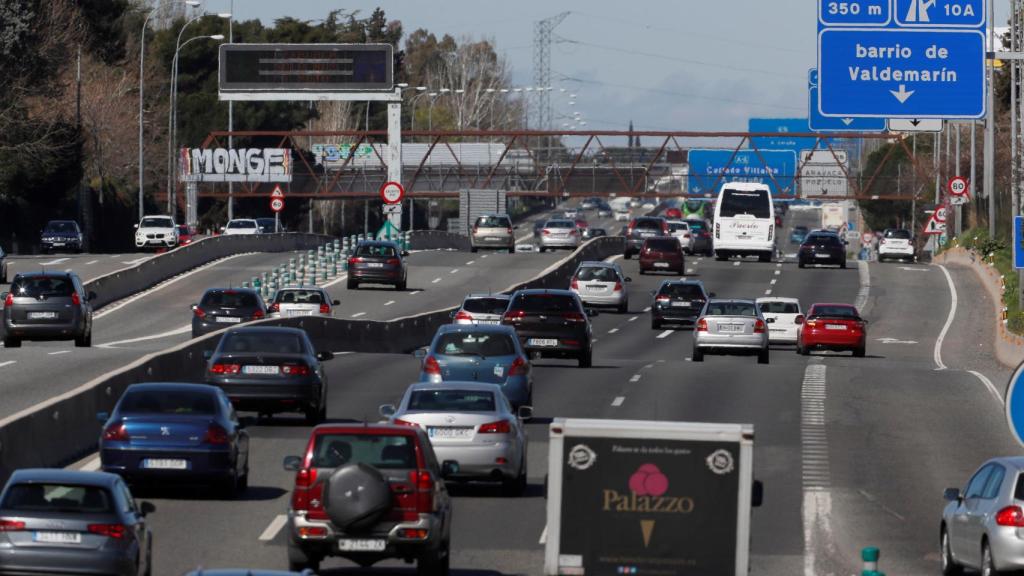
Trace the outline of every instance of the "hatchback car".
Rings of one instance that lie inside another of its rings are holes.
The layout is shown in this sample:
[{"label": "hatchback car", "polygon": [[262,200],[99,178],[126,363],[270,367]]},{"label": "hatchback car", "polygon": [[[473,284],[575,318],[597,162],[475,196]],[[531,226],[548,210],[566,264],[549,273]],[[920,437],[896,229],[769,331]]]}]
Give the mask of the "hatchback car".
[{"label": "hatchback car", "polygon": [[577,208],[568,208],[563,211],[564,218],[569,219],[576,219],[580,214],[580,210]]},{"label": "hatchback car", "polygon": [[[417,563],[417,574],[445,576],[449,575],[452,505],[443,479],[457,472],[457,464],[447,461],[439,463],[425,430],[415,426],[358,423],[343,425],[322,425],[314,428],[302,455],[285,457],[284,469],[295,473],[293,489],[287,513],[287,557],[290,570],[319,569],[323,558],[340,555],[366,568],[389,557]],[[359,498],[349,497],[358,491]]]},{"label": "hatchback car", "polygon": [[479,215],[470,232],[471,252],[475,253],[481,248],[506,250],[510,253],[515,253],[515,241],[514,230],[519,227],[513,225],[509,216],[501,214]]},{"label": "hatchback car", "polygon": [[669,235],[668,221],[660,217],[639,217],[633,219],[629,224],[626,236],[627,240],[624,252],[624,258],[629,259],[635,254],[639,253],[646,239],[656,237]]},{"label": "hatchback car", "polygon": [[114,474],[60,469],[20,469],[12,474],[0,495],[0,572],[15,574],[95,574],[126,576],[143,576],[151,573],[152,538],[145,517],[156,510],[149,502],[136,503],[123,479]]},{"label": "hatchback car", "polygon": [[175,383],[142,383],[128,386],[111,413],[99,413],[98,418],[104,427],[98,444],[102,471],[119,474],[130,483],[151,480],[203,483],[212,482],[226,494],[232,495],[247,488],[249,473],[249,435],[242,427],[228,398],[221,389],[210,385]]},{"label": "hatchback car", "polygon": [[589,316],[596,316],[597,311],[585,310],[578,296],[570,291],[562,290],[528,289],[514,292],[509,307],[503,317],[503,323],[514,328],[524,348],[528,353],[542,357],[577,358],[580,367],[591,367],[593,354],[592,331]]},{"label": "hatchback car", "polygon": [[43,254],[58,251],[67,251],[82,252],[84,244],[83,234],[77,222],[72,220],[55,220],[47,222],[40,235],[40,243]]},{"label": "hatchback car", "polygon": [[709,299],[695,325],[692,360],[696,362],[703,362],[705,354],[757,354],[759,364],[768,364],[770,351],[767,330],[767,324],[754,300],[722,299]]},{"label": "hatchback car", "polygon": [[414,384],[409,387],[398,406],[382,405],[379,412],[393,424],[418,427],[426,431],[434,451],[439,459],[457,463],[458,473],[447,476],[446,481],[500,481],[504,493],[513,496],[522,495],[527,485],[527,436],[523,420],[532,416],[532,407],[522,405],[516,412],[496,385],[471,382],[447,382],[441,385]]},{"label": "hatchback car", "polygon": [[799,328],[797,343],[797,354],[806,355],[815,350],[852,351],[854,357],[865,357],[867,334],[867,321],[861,318],[857,308],[848,304],[813,304],[808,311],[805,320]]},{"label": "hatchback car", "polygon": [[224,235],[255,235],[261,233],[259,225],[255,219],[232,219],[221,230]]},{"label": "hatchback car", "polygon": [[706,220],[701,219],[691,218],[686,220],[690,230],[692,242],[691,253],[703,255],[709,257],[714,255],[713,244],[710,228]]},{"label": "hatchback car", "polygon": [[685,260],[684,249],[678,238],[672,237],[652,237],[644,240],[639,255],[639,270],[641,275],[651,272],[672,272],[681,276],[685,274]]},{"label": "hatchback car", "polygon": [[824,231],[814,231],[807,236],[799,248],[798,257],[798,265],[800,269],[809,265],[828,264],[837,265],[841,268],[846,268],[846,246],[837,234]]},{"label": "hatchback car", "polygon": [[507,307],[511,296],[499,293],[497,294],[471,294],[466,297],[458,310],[453,313],[453,324],[501,324],[502,317]]},{"label": "hatchback car", "polygon": [[223,334],[217,347],[208,357],[206,373],[207,382],[222,389],[238,410],[251,410],[267,416],[282,412],[303,412],[308,424],[318,424],[326,418],[328,380],[320,362],[334,358],[331,352],[316,352],[305,331],[297,328],[275,327],[239,327]]},{"label": "hatchback car", "polygon": [[286,231],[283,224],[278,221],[278,219],[272,218],[257,218],[256,221],[261,234],[282,233]]},{"label": "hatchback car", "polygon": [[540,251],[544,252],[549,249],[566,249],[575,250],[581,243],[581,231],[578,229],[574,220],[562,219],[553,219],[546,222],[541,232],[540,243]]},{"label": "hatchback car", "polygon": [[507,326],[473,326],[445,325],[438,329],[430,345],[413,353],[422,360],[420,382],[470,381],[497,384],[515,407],[532,404],[532,366],[514,330]]},{"label": "hatchback car", "polygon": [[807,236],[809,232],[808,226],[799,225],[792,228],[790,235],[790,242],[794,244],[799,244],[803,243]]},{"label": "hatchback car", "polygon": [[804,320],[799,301],[795,298],[775,297],[763,297],[756,300],[758,306],[768,325],[770,343],[795,344],[798,338],[798,331]]},{"label": "hatchback car", "polygon": [[585,305],[594,306],[611,306],[616,308],[619,313],[627,313],[629,299],[626,284],[633,280],[625,275],[618,263],[610,263],[598,261],[585,261],[579,265],[570,282],[570,291],[576,294]]},{"label": "hatchback car", "polygon": [[693,253],[693,240],[691,231],[687,222],[680,220],[670,220],[668,223],[670,235],[678,239],[683,248],[686,253],[691,254]]},{"label": "hatchback car", "polygon": [[965,567],[978,570],[985,576],[1024,570],[1024,541],[1019,537],[1024,524],[1024,456],[994,458],[984,463],[971,477],[962,491],[958,488],[948,488],[943,492],[947,503],[942,513],[940,524],[940,549],[942,573],[946,575],[962,574]]},{"label": "hatchback car", "polygon": [[702,282],[698,280],[666,280],[661,285],[658,290],[654,292],[654,301],[651,308],[651,321],[652,329],[661,329],[664,324],[674,324],[693,325],[699,316],[707,300],[716,294],[707,292]]},{"label": "hatchback car", "polygon": [[317,286],[288,286],[277,290],[272,298],[268,307],[269,317],[285,318],[290,317],[305,316],[333,317],[334,307],[340,305],[340,301],[331,298],[325,289]]},{"label": "hatchback car", "polygon": [[194,230],[191,226],[185,225],[178,225],[177,229],[178,231],[179,246],[183,246],[191,244],[194,236]]},{"label": "hatchback car", "polygon": [[71,272],[32,272],[16,274],[8,292],[3,295],[4,302],[3,309],[4,345],[8,348],[20,347],[23,340],[74,340],[76,347],[90,347],[92,340],[93,318],[92,302],[96,297],[95,292],[87,292],[78,276]]},{"label": "hatchback car", "polygon": [[886,260],[900,260],[913,261],[915,256],[912,233],[908,230],[902,229],[886,229],[882,237],[879,242],[877,253],[879,262]]},{"label": "hatchback car", "polygon": [[613,212],[610,205],[600,200],[597,207],[597,216],[600,218],[605,218],[612,217]]},{"label": "hatchback car", "polygon": [[191,330],[193,338],[246,322],[264,319],[268,313],[265,303],[259,293],[252,289],[241,288],[237,289],[214,288],[206,291],[199,303],[192,306],[193,317]]},{"label": "hatchback car", "polygon": [[348,270],[347,289],[357,289],[362,283],[383,284],[392,284],[398,292],[406,290],[407,282],[407,265],[404,259],[409,253],[400,249],[396,242],[384,241],[364,241],[357,245],[354,253],[348,260]]}]

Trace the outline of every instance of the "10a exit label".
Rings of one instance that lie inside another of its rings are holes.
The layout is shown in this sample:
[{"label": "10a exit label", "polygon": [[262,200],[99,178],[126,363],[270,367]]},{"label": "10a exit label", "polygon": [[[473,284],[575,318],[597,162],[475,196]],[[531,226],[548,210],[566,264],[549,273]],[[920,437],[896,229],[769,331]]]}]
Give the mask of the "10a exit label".
[{"label": "10a exit label", "polygon": [[987,0],[819,0],[819,27],[855,26],[902,27],[911,28],[979,28],[985,24]]}]

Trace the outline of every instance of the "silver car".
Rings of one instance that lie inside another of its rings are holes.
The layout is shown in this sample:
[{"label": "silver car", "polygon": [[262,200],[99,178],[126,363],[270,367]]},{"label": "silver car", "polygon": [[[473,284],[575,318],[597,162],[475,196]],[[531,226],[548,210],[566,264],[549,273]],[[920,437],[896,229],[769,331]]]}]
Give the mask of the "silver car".
[{"label": "silver car", "polygon": [[581,232],[578,228],[574,220],[564,219],[553,219],[547,221],[541,231],[540,240],[540,251],[544,252],[549,249],[555,249],[560,248],[574,250],[579,247],[581,240]]},{"label": "silver car", "polygon": [[947,488],[943,496],[948,502],[943,510],[940,528],[940,539],[942,571],[945,575],[961,574],[964,567],[980,570],[983,576],[1024,569],[1024,540],[1020,536],[1024,521],[1024,457],[1002,457],[987,461],[975,472],[962,492],[959,488]]},{"label": "silver car", "polygon": [[705,354],[757,354],[759,364],[769,364],[769,340],[767,324],[754,300],[724,299],[710,299],[705,305],[695,325],[692,361],[702,362]]},{"label": "silver car", "polygon": [[668,223],[670,235],[678,238],[682,247],[687,254],[693,254],[693,238],[688,223],[680,220],[670,220]]},{"label": "silver car", "polygon": [[438,461],[453,461],[457,463],[457,472],[445,478],[450,481],[501,481],[503,492],[509,495],[522,495],[527,485],[527,451],[528,439],[522,422],[532,416],[532,406],[522,406],[514,413],[499,385],[467,382],[415,383],[409,387],[397,408],[392,405],[382,405],[379,412],[393,424],[417,426],[426,431]]},{"label": "silver car", "polygon": [[471,252],[477,252],[479,248],[507,250],[510,254],[515,252],[515,239],[513,231],[519,227],[513,225],[509,216],[501,214],[492,214],[479,216],[471,230],[470,238],[471,242]]},{"label": "silver car", "polygon": [[340,305],[340,300],[331,299],[325,289],[315,286],[289,286],[280,289],[275,293],[268,306],[268,317],[274,317],[283,318],[299,316],[310,316],[333,317],[334,307]]},{"label": "silver car", "polygon": [[453,313],[453,324],[473,325],[478,324],[500,324],[504,313],[507,308],[510,299],[509,295],[499,293],[497,294],[470,294],[464,300],[460,308]]},{"label": "silver car", "polygon": [[598,261],[586,261],[581,263],[574,274],[570,283],[570,290],[578,295],[580,299],[585,305],[594,306],[615,306],[619,313],[626,313],[628,309],[628,292],[625,285],[633,280],[625,275],[618,264]]}]

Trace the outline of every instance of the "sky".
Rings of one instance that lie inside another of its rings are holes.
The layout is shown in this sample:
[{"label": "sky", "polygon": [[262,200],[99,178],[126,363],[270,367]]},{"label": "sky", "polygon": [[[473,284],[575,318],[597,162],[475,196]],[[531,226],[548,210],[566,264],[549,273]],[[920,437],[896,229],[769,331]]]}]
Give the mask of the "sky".
[{"label": "sky", "polygon": [[[586,129],[613,130],[626,129],[630,121],[640,130],[744,131],[749,117],[805,117],[807,113],[806,71],[815,65],[817,3],[812,0],[649,0],[617,1],[513,0],[393,0],[333,2],[318,0],[206,0],[208,11],[227,10],[233,1],[233,12],[237,20],[258,19],[269,25],[282,16],[313,20],[324,17],[331,9],[358,10],[365,16],[378,6],[384,9],[389,20],[400,20],[407,35],[420,26],[440,36],[446,33],[458,39],[491,39],[510,62],[516,86],[534,86],[533,53],[534,22],[566,12],[570,13],[555,30],[551,54],[553,115],[558,129],[578,110],[587,123]],[[1008,19],[1009,1],[995,0],[997,23]],[[569,105],[570,94],[576,94],[575,105]]]}]

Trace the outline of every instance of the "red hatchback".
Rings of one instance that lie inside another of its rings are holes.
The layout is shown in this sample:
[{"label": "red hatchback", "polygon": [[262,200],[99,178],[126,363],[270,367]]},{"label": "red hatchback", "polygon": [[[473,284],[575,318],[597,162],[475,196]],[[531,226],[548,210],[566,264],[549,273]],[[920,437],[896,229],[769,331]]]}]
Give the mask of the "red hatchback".
[{"label": "red hatchback", "polygon": [[813,304],[807,314],[806,319],[798,330],[797,353],[805,356],[814,350],[852,351],[854,357],[863,357],[866,351],[867,321],[861,318],[856,307],[846,304]]},{"label": "red hatchback", "polygon": [[641,275],[650,272],[675,272],[681,275],[685,275],[685,260],[683,248],[677,237],[654,237],[645,239],[641,248],[639,258],[639,268]]}]

